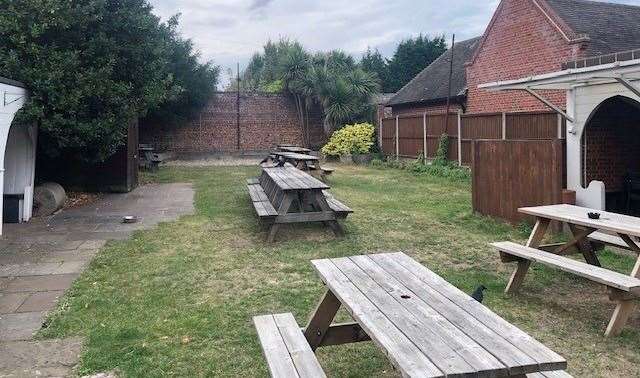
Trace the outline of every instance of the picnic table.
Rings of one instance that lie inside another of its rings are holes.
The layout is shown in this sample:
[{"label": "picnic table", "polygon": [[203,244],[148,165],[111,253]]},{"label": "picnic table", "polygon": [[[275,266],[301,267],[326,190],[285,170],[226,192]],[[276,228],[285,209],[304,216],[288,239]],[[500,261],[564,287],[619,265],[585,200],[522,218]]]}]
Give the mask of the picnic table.
[{"label": "picnic table", "polygon": [[270,223],[268,242],[273,242],[282,224],[296,223],[322,222],[333,230],[337,236],[343,235],[343,230],[337,220],[344,218],[353,211],[336,199],[328,192],[329,186],[306,173],[290,165],[271,167],[263,167],[261,176],[257,179],[248,180],[249,193],[257,213],[264,220]]},{"label": "picnic table", "polygon": [[[505,376],[534,377],[570,377],[564,370],[568,366],[564,358],[531,337],[405,254],[400,252],[316,260],[311,262],[327,289],[305,328],[300,330],[291,314],[264,315],[253,318],[273,377],[321,377],[325,375],[314,354],[316,348],[371,340],[379,347],[403,376],[410,377],[501,377]],[[332,324],[339,307],[345,307],[355,322]]]},{"label": "picnic table", "polygon": [[295,167],[319,178],[332,173],[333,169],[322,168],[320,165],[320,159],[319,157],[303,153],[284,151],[274,151],[270,154],[273,156],[274,160],[291,164]]},{"label": "picnic table", "polygon": [[290,145],[278,145],[278,147],[277,147],[279,151],[288,152],[298,153],[305,154],[309,154],[312,150],[310,149],[298,146]]},{"label": "picnic table", "polygon": [[[609,336],[619,335],[634,307],[634,301],[640,297],[640,255],[629,275],[602,268],[596,253],[600,246],[607,244],[626,249],[640,254],[640,248],[636,239],[640,234],[640,218],[566,204],[522,208],[518,211],[536,217],[536,223],[525,246],[510,242],[492,243],[500,251],[503,262],[518,262],[505,290],[508,294],[517,292],[522,285],[530,264],[536,262],[575,274],[606,286],[609,291],[609,298],[617,304],[604,335]],[[552,221],[557,221],[567,225],[572,237],[563,243],[541,244]],[[584,263],[563,256],[579,253],[586,259]],[[599,213],[599,219],[590,219],[588,213]]]}]

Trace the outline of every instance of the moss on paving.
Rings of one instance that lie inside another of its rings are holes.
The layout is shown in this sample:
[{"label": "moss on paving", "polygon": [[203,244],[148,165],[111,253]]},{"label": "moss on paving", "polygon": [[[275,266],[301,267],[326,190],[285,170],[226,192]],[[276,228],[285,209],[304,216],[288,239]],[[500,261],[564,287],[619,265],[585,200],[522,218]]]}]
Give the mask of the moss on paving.
[{"label": "moss on paving", "polygon": [[[156,182],[194,182],[197,214],[138,233],[131,240],[108,243],[64,298],[39,337],[46,338],[80,335],[87,338],[77,374],[117,369],[126,376],[265,376],[267,371],[250,317],[259,313],[292,312],[302,326],[324,289],[309,263],[310,259],[352,255],[366,252],[403,250],[468,293],[481,282],[490,289],[485,293],[485,304],[569,359],[570,372],[577,376],[640,376],[640,322],[636,313],[621,337],[608,340],[601,337],[612,310],[602,286],[535,264],[519,297],[507,297],[502,292],[511,268],[500,263],[497,255],[487,244],[492,241],[526,239],[526,227],[515,228],[471,213],[469,182],[413,175],[401,170],[342,166],[331,176],[332,193],[355,210],[345,223],[347,237],[338,240],[323,227],[314,225],[284,229],[277,244],[268,245],[247,195],[244,180],[258,173],[256,167],[166,168],[145,179]],[[330,376],[396,376],[384,357],[370,342],[355,345],[324,348],[317,353]],[[602,259],[606,265],[629,272],[633,259],[606,252]]]}]

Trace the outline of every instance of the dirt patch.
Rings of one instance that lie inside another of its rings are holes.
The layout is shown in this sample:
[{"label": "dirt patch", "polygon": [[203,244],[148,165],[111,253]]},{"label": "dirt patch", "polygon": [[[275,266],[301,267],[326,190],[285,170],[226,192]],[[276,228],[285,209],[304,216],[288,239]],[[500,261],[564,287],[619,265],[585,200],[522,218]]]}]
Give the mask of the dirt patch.
[{"label": "dirt patch", "polygon": [[97,193],[75,192],[67,192],[67,199],[64,205],[63,209],[67,209],[74,208],[90,204],[95,202],[101,198],[101,194]]}]

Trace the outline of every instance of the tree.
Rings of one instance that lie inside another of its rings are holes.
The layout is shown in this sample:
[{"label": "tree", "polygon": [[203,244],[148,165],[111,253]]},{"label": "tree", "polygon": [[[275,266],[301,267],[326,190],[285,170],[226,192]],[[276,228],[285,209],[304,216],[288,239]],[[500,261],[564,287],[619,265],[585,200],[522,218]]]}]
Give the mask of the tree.
[{"label": "tree", "polygon": [[263,53],[255,54],[243,73],[244,89],[253,88],[265,91],[271,88],[277,88],[281,85],[282,91],[291,95],[295,103],[299,118],[304,131],[305,144],[309,143],[308,109],[315,104],[323,107],[325,131],[329,132],[349,122],[364,121],[370,120],[372,113],[371,97],[379,91],[379,79],[373,74],[365,71],[357,65],[353,57],[340,50],[310,54],[296,41],[282,40],[276,43],[269,42],[264,46]]},{"label": "tree", "polygon": [[369,47],[363,55],[359,63],[359,67],[363,70],[371,73],[376,75],[380,82],[382,87],[383,92],[389,92],[388,71],[387,64],[385,59],[382,55],[377,49],[373,50]]},{"label": "tree", "polygon": [[202,103],[195,86],[218,77],[216,69],[210,65],[198,65],[190,42],[180,39],[175,32],[175,23],[164,24],[151,12],[152,8],[146,0],[102,0],[80,1],[38,0],[3,1],[3,10],[0,14],[0,70],[2,74],[25,83],[30,93],[30,98],[18,115],[18,122],[38,122],[40,129],[41,152],[53,157],[63,153],[73,155],[86,162],[104,161],[119,148],[126,136],[127,124],[132,120],[166,103]]},{"label": "tree", "polygon": [[432,39],[421,34],[417,37],[404,40],[399,43],[392,58],[388,62],[388,76],[385,81],[385,90],[391,92],[395,92],[399,90],[419,73],[447,50],[446,42],[443,35]]}]

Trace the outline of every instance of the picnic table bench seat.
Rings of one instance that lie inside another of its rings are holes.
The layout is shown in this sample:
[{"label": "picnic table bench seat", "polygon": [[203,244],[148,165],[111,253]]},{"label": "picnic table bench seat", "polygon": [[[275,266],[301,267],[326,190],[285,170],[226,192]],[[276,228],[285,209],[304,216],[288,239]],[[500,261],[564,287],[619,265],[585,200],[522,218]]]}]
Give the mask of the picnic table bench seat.
[{"label": "picnic table bench seat", "polygon": [[282,314],[264,315],[254,317],[253,319],[266,360],[272,377],[283,378],[305,377],[314,378],[327,377],[291,312]]},{"label": "picnic table bench seat", "polygon": [[346,218],[349,214],[353,213],[353,210],[335,198],[332,194],[327,191],[322,191],[330,208],[335,212],[338,217],[342,219]]},{"label": "picnic table bench seat", "polygon": [[588,236],[589,241],[593,242],[596,244],[607,245],[628,250],[629,248],[628,244],[620,237],[614,235],[596,231],[592,233]]},{"label": "picnic table bench seat", "polygon": [[570,374],[565,371],[559,370],[555,371],[543,372],[534,373],[531,373],[526,375],[527,378],[573,378]]},{"label": "picnic table bench seat", "polygon": [[504,262],[511,262],[523,259],[544,264],[585,278],[604,285],[613,289],[640,295],[640,279],[569,258],[512,242],[491,243],[501,254]]},{"label": "picnic table bench seat", "polygon": [[271,203],[269,198],[257,179],[247,179],[247,186],[252,203],[258,215],[261,219],[277,217],[278,213],[277,211]]}]

